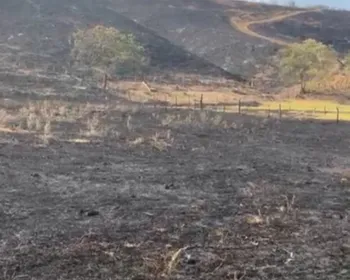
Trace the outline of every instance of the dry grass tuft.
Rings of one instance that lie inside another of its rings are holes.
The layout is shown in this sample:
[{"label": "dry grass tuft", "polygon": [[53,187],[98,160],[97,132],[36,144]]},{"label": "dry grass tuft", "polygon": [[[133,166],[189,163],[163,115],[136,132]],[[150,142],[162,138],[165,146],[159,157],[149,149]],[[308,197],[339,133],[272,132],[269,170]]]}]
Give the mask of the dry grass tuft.
[{"label": "dry grass tuft", "polygon": [[[168,114],[160,119],[162,126],[181,125],[185,124],[186,125],[208,125],[216,127],[222,127],[227,128],[228,126],[227,122],[223,119],[223,115],[219,113],[212,112],[206,111],[200,111],[199,113],[191,111],[190,110],[186,116],[182,116],[179,114]],[[160,116],[154,116],[159,120]]]},{"label": "dry grass tuft", "polygon": [[43,137],[45,144],[48,144],[49,143],[49,139],[52,137],[51,130],[51,121],[49,120],[47,120],[44,126]]},{"label": "dry grass tuft", "polygon": [[324,77],[321,79],[316,79],[311,81],[307,83],[307,91],[312,92],[334,93],[335,92],[348,92],[350,88],[350,75],[347,73],[337,73],[333,74],[328,76],[329,77]]},{"label": "dry grass tuft", "polygon": [[176,267],[178,264],[180,260],[180,256],[182,252],[183,252],[188,248],[186,247],[182,248],[181,248],[175,251],[171,254],[170,261],[168,262],[167,269],[167,275],[170,275],[175,268],[176,270]]},{"label": "dry grass tuft", "polygon": [[5,127],[8,123],[9,119],[9,115],[7,111],[5,109],[1,109],[0,112],[0,126],[4,126]]},{"label": "dry grass tuft", "polygon": [[253,225],[259,224],[263,224],[264,223],[264,219],[259,215],[247,215],[245,220],[246,222],[247,223]]},{"label": "dry grass tuft", "polygon": [[143,137],[138,137],[134,140],[132,140],[128,141],[129,145],[134,146],[138,146],[146,142],[146,139]]},{"label": "dry grass tuft", "polygon": [[126,126],[128,130],[128,131],[132,131],[133,127],[131,123],[132,117],[130,114],[128,114],[126,120]]},{"label": "dry grass tuft", "polygon": [[169,129],[165,132],[157,132],[153,135],[147,138],[141,136],[136,138],[136,139],[128,141],[128,144],[133,147],[139,146],[145,144],[149,145],[159,151],[164,152],[162,151],[167,151],[168,148],[171,147],[174,140]]},{"label": "dry grass tuft", "polygon": [[144,266],[147,270],[148,273],[153,274],[151,275],[155,278],[152,279],[168,279],[171,275],[176,269],[181,260],[181,255],[185,252],[188,247],[184,247],[179,249],[169,251],[163,254],[160,254],[156,256],[152,256],[151,258],[144,258]]},{"label": "dry grass tuft", "polygon": [[39,116],[35,114],[37,113],[31,112],[30,111],[26,119],[26,129],[27,129],[31,131],[33,131],[36,127],[37,119],[39,123],[40,120],[38,119],[39,117]]},{"label": "dry grass tuft", "polygon": [[154,148],[160,151],[165,151],[169,148],[167,147],[171,147],[173,140],[173,138],[171,138],[171,134],[168,130],[165,135],[160,134],[162,133],[156,132],[150,139],[150,145]]},{"label": "dry grass tuft", "polygon": [[86,120],[86,131],[82,134],[84,134],[89,137],[105,137],[108,133],[108,129],[102,122],[98,114],[99,113],[94,113],[91,117]]}]

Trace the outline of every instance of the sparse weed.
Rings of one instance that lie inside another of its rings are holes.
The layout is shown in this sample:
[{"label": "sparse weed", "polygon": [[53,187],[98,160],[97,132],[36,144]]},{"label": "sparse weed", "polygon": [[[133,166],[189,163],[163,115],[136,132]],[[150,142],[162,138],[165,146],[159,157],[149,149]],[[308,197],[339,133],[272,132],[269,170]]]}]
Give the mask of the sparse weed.
[{"label": "sparse weed", "polygon": [[187,124],[192,124],[192,123],[194,119],[192,111],[191,113],[190,111],[188,115],[185,119],[184,122]]},{"label": "sparse weed", "polygon": [[215,126],[219,126],[221,123],[222,125],[223,119],[222,115],[217,114],[217,115],[214,116],[212,120],[212,124]]},{"label": "sparse weed", "polygon": [[166,253],[161,255],[153,256],[150,258],[144,258],[144,268],[146,268],[147,272],[147,273],[151,274],[154,278],[155,279],[164,279],[165,276],[167,280],[170,276],[176,269],[181,260],[181,257],[184,253],[188,247],[184,247],[176,250],[172,250],[166,249]]},{"label": "sparse weed", "polygon": [[35,126],[36,128],[36,123],[38,116],[33,112],[29,112],[29,113],[26,119],[26,128],[30,131],[34,130]]},{"label": "sparse weed", "polygon": [[7,123],[9,118],[7,111],[3,109],[1,109],[0,112],[0,125],[5,126],[6,126]]},{"label": "sparse weed", "polygon": [[169,125],[175,121],[177,117],[176,115],[172,115],[168,114],[169,115],[165,115],[167,116],[161,120],[161,124],[164,126],[168,126]]},{"label": "sparse weed", "polygon": [[126,126],[128,130],[128,131],[132,131],[133,128],[131,123],[132,117],[129,113],[126,119]]},{"label": "sparse weed", "polygon": [[49,120],[47,120],[44,127],[44,135],[50,135],[51,133],[51,121]]},{"label": "sparse weed", "polygon": [[46,100],[37,106],[39,106],[39,108],[40,112],[44,119],[50,119],[54,114],[54,104],[50,108],[50,106],[47,100]]},{"label": "sparse weed", "polygon": [[[201,111],[197,114],[198,113],[194,114],[194,112],[190,111],[186,117],[184,118],[179,114],[173,115],[175,114],[168,114],[163,118],[160,121],[162,125],[163,126],[187,124],[188,125],[206,125],[219,126],[227,128],[228,126],[227,122],[224,120],[222,114],[215,114],[212,118],[210,115],[208,111]],[[158,115],[154,117],[158,119],[162,117]]]},{"label": "sparse weed", "polygon": [[208,113],[205,111],[201,111],[199,114],[199,118],[201,123],[207,123],[208,121]]},{"label": "sparse weed", "polygon": [[68,110],[67,106],[63,105],[58,108],[58,112],[60,116],[65,117],[68,115]]},{"label": "sparse weed", "polygon": [[35,127],[36,131],[40,131],[42,129],[42,125],[43,121],[40,117],[37,117],[35,120]]},{"label": "sparse weed", "polygon": [[88,118],[86,122],[87,132],[87,136],[97,136],[101,137],[105,136],[107,131],[103,126],[99,117],[97,113],[94,113],[92,117]]},{"label": "sparse weed", "polygon": [[146,139],[143,137],[137,137],[136,139],[128,142],[131,146],[138,146],[146,142]]},{"label": "sparse weed", "polygon": [[[173,140],[169,131],[168,130],[165,136],[164,136],[157,132],[152,136],[151,135],[150,142],[151,146],[155,148],[160,151],[165,151],[169,147],[172,145]],[[166,141],[167,140],[169,141]]]},{"label": "sparse weed", "polygon": [[43,133],[43,140],[45,145],[49,144],[49,141],[52,136],[51,131],[51,121],[49,120],[47,120],[44,126]]},{"label": "sparse weed", "polygon": [[132,105],[122,104],[119,104],[115,105],[113,109],[116,111],[118,111],[122,113],[129,113],[134,114],[138,112],[139,112],[140,109],[138,105]]}]

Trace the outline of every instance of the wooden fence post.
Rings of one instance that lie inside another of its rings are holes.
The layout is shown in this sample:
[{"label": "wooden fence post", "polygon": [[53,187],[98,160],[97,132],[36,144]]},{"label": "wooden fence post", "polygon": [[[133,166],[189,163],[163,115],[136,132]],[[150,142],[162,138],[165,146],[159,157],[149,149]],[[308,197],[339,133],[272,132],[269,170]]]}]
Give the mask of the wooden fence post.
[{"label": "wooden fence post", "polygon": [[280,103],[279,105],[279,117],[281,120],[282,116],[282,108]]},{"label": "wooden fence post", "polygon": [[326,116],[327,113],[326,106],[324,106],[324,113]]},{"label": "wooden fence post", "polygon": [[177,96],[175,96],[175,107],[177,107],[178,106],[177,101]]},{"label": "wooden fence post", "polygon": [[103,77],[103,80],[102,85],[104,92],[107,88],[108,80],[108,77],[106,73],[105,73]]},{"label": "wooden fence post", "polygon": [[337,112],[337,118],[336,121],[338,125],[339,122],[339,108],[338,107],[336,108]]},{"label": "wooden fence post", "polygon": [[241,100],[239,100],[238,103],[238,114],[241,114]]},{"label": "wooden fence post", "polygon": [[270,104],[268,107],[268,118],[270,118]]},{"label": "wooden fence post", "polygon": [[200,110],[203,110],[204,107],[203,102],[203,94],[201,94],[200,101]]}]

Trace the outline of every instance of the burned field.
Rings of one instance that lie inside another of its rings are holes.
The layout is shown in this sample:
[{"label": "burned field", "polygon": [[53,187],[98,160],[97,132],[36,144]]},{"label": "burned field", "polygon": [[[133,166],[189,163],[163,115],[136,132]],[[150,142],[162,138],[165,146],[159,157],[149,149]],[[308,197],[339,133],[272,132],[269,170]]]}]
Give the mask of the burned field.
[{"label": "burned field", "polygon": [[[3,1],[1,8],[0,123],[0,280],[21,280],[155,279],[269,279],[328,279],[350,279],[350,154],[349,141],[350,127],[348,123],[327,123],[255,117],[235,114],[160,107],[158,103],[138,104],[123,99],[126,95],[113,88],[105,93],[98,89],[92,74],[70,67],[70,36],[75,29],[100,23],[134,33],[149,50],[152,63],[151,73],[172,76],[179,74],[222,77],[226,73],[220,67],[239,73],[253,74],[256,62],[271,55],[272,45],[235,31],[215,4],[205,1],[205,10],[193,9],[194,1],[183,1],[189,5],[186,13],[164,3],[159,4],[159,13],[142,1],[81,1],[31,1]],[[247,88],[236,74],[235,89]],[[251,45],[258,45],[252,57]]]},{"label": "burned field", "polygon": [[350,279],[350,199],[349,124],[338,125],[307,121],[265,119],[241,115],[159,108],[148,105],[133,104],[120,100],[87,103],[83,102],[18,102],[9,100],[1,110],[0,155],[0,279],[9,279],[290,279]]}]

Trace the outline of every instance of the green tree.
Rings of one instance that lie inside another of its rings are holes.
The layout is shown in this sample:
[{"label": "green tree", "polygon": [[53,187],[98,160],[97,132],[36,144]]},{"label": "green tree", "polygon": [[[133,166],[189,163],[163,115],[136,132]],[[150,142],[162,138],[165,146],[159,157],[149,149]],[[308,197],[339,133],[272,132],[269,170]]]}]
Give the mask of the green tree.
[{"label": "green tree", "polygon": [[300,84],[300,93],[306,93],[306,82],[317,77],[322,77],[334,70],[337,64],[337,56],[335,51],[329,47],[312,39],[308,39],[300,43],[294,43],[280,50],[279,55],[279,61],[280,75],[284,81],[299,82]]},{"label": "green tree", "polygon": [[73,48],[71,52],[71,56],[74,62],[88,66],[104,73],[104,77],[103,88],[106,89],[109,75],[122,74],[139,73],[148,62],[144,48],[138,43],[133,35],[120,32],[114,28],[99,25],[85,30],[78,30],[73,35]]}]

